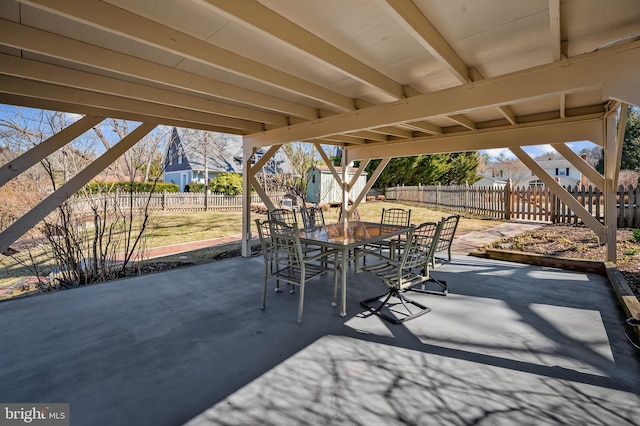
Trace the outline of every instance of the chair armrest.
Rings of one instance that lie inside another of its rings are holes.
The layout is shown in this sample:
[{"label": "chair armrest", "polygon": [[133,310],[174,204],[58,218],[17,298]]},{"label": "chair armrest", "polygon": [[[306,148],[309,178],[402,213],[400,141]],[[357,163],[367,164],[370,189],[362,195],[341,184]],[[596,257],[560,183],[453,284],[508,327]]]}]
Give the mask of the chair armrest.
[{"label": "chair armrest", "polygon": [[336,249],[333,249],[329,250],[323,250],[319,253],[313,256],[307,257],[305,259],[305,263],[308,263],[325,259],[326,258],[331,255],[336,255],[340,252]]},{"label": "chair armrest", "polygon": [[380,259],[389,264],[397,266],[400,264],[399,260],[383,255],[379,253],[364,249],[356,248],[354,254],[355,258],[356,270],[357,273],[361,272],[359,264],[359,256],[362,255],[370,256],[374,256]]}]

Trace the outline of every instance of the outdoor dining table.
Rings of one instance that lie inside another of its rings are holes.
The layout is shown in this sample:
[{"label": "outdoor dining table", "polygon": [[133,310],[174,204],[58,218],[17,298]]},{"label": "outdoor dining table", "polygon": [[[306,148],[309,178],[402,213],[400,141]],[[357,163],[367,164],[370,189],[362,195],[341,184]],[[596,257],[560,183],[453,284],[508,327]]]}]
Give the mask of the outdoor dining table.
[{"label": "outdoor dining table", "polygon": [[310,244],[331,249],[337,249],[340,253],[340,259],[339,259],[341,271],[341,308],[340,317],[346,317],[346,295],[347,269],[349,258],[349,252],[359,247],[375,242],[381,241],[401,234],[409,229],[410,227],[358,221],[345,221],[311,228],[304,228],[300,230],[300,241],[304,244]]}]

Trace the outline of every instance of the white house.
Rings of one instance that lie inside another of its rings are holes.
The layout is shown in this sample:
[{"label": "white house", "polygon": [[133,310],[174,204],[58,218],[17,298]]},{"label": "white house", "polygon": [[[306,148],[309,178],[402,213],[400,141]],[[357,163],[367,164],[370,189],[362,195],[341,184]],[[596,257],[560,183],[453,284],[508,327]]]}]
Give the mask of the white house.
[{"label": "white house", "polygon": [[[565,159],[554,159],[550,160],[537,160],[537,162],[547,173],[553,177],[563,186],[573,186],[582,184],[587,185],[586,179],[583,180],[583,176],[581,172]],[[543,186],[543,183],[532,173],[529,183],[530,186]]]},{"label": "white house", "polygon": [[[514,161],[492,164],[487,168],[482,179],[473,186],[494,186],[510,178],[515,186],[542,186],[545,184],[534,173],[529,170],[520,162],[514,159]],[[578,169],[573,166],[567,159],[540,159],[536,160],[537,164],[545,170],[550,176],[554,178],[563,186],[587,185],[589,184],[587,180]]]},{"label": "white house", "polygon": [[480,187],[504,188],[506,185],[506,180],[490,176],[480,175],[483,177],[471,186]]}]

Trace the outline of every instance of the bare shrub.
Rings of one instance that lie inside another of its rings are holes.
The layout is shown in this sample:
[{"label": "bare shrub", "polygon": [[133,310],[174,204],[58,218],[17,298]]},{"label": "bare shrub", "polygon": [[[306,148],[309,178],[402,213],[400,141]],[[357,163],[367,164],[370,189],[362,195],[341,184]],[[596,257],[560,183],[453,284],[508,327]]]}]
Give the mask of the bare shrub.
[{"label": "bare shrub", "polygon": [[637,187],[640,183],[640,172],[633,170],[623,170],[619,172],[618,185],[621,185],[626,188],[630,186]]},{"label": "bare shrub", "polygon": [[251,203],[250,208],[252,212],[255,212],[259,214],[266,214],[268,210],[265,204],[263,203]]},{"label": "bare shrub", "polygon": [[316,206],[319,208],[324,212],[329,212],[331,207],[329,203],[320,203]]},{"label": "bare shrub", "polygon": [[385,201],[386,199],[387,198],[383,195],[378,195],[377,198],[378,201]]},{"label": "bare shrub", "polygon": [[375,201],[376,197],[374,196],[367,196],[366,199],[367,202]]}]

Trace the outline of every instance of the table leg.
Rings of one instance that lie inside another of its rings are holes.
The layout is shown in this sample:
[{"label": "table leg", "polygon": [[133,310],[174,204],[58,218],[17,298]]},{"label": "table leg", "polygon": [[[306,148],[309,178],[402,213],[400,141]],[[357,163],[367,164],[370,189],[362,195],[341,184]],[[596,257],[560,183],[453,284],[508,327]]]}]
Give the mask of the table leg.
[{"label": "table leg", "polygon": [[348,262],[348,256],[349,250],[343,250],[341,254],[341,258],[342,280],[341,286],[342,296],[342,303],[340,316],[343,317],[347,316],[346,309],[346,282]]}]

